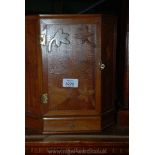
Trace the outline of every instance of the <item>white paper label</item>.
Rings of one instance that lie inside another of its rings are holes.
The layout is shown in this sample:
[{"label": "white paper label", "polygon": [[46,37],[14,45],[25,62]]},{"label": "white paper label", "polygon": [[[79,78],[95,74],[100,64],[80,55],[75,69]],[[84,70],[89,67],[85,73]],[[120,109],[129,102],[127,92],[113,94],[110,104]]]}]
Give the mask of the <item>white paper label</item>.
[{"label": "white paper label", "polygon": [[77,88],[78,86],[78,79],[63,79],[63,87]]}]

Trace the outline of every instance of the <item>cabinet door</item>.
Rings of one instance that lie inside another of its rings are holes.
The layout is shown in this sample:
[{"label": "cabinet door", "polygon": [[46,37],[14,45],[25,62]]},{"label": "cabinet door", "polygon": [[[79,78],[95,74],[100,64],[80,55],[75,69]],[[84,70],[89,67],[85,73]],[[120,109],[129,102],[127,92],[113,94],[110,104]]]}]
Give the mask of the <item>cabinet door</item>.
[{"label": "cabinet door", "polygon": [[42,17],[40,21],[41,47],[43,64],[44,93],[48,96],[48,100],[44,114],[44,126],[45,132],[56,131],[100,130],[101,128],[100,120],[101,106],[100,96],[101,94],[101,37],[101,16],[60,16],[58,17]]}]

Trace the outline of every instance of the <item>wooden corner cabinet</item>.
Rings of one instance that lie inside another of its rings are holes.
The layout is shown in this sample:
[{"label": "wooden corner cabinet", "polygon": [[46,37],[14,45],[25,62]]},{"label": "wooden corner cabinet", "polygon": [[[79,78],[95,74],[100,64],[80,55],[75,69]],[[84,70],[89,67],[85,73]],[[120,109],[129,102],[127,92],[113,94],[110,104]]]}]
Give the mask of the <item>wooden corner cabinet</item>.
[{"label": "wooden corner cabinet", "polygon": [[86,133],[101,132],[106,128],[114,124],[115,118],[114,120],[115,108],[114,104],[115,94],[115,56],[116,34],[116,20],[113,16],[92,14],[90,15],[48,15],[26,16],[26,77],[26,134],[52,134],[75,133]]},{"label": "wooden corner cabinet", "polygon": [[115,17],[107,15],[86,14],[84,15],[48,15],[26,16],[26,24],[25,28],[26,42],[26,61],[26,107],[26,128],[25,153],[26,155],[73,154],[101,154],[116,155],[120,154],[124,155],[128,155],[128,134],[126,131],[117,129],[117,125],[113,127],[116,119],[115,100],[115,62],[116,34],[117,30]]}]

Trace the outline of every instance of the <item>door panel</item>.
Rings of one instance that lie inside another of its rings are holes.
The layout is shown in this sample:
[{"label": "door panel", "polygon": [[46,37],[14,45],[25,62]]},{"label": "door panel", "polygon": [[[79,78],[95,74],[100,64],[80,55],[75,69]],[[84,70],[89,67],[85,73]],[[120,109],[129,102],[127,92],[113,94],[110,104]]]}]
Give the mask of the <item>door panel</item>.
[{"label": "door panel", "polygon": [[[45,74],[43,75],[46,80],[44,84],[47,89],[48,95],[48,111],[44,114],[47,116],[58,114],[65,114],[67,110],[69,115],[71,110],[71,115],[79,113],[80,114],[89,114],[89,112],[93,112],[97,114],[96,110],[100,111],[100,93],[101,91],[100,86],[100,82],[101,73],[99,63],[101,59],[100,57],[101,53],[101,44],[100,46],[101,38],[101,18],[97,17],[93,17],[94,23],[91,19],[86,18],[82,20],[68,18],[63,20],[42,19],[40,21],[40,26],[42,39],[44,40],[42,45],[41,45],[43,56],[46,55],[46,59],[43,58],[43,68],[46,69]],[[66,82],[63,85],[63,81]],[[74,87],[75,84],[78,85]],[[88,113],[85,113],[86,110]]]}]

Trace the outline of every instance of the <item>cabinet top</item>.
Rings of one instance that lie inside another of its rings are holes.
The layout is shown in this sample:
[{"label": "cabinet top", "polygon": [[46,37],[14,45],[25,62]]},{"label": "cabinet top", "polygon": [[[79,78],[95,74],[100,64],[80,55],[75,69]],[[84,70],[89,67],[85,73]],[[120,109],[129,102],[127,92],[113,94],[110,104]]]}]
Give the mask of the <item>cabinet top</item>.
[{"label": "cabinet top", "polygon": [[36,15],[27,15],[24,17],[29,18],[74,18],[72,17],[77,18],[81,17],[80,18],[84,17],[82,18],[91,17],[105,17],[112,18],[116,17],[116,16],[105,14],[40,14]]}]

